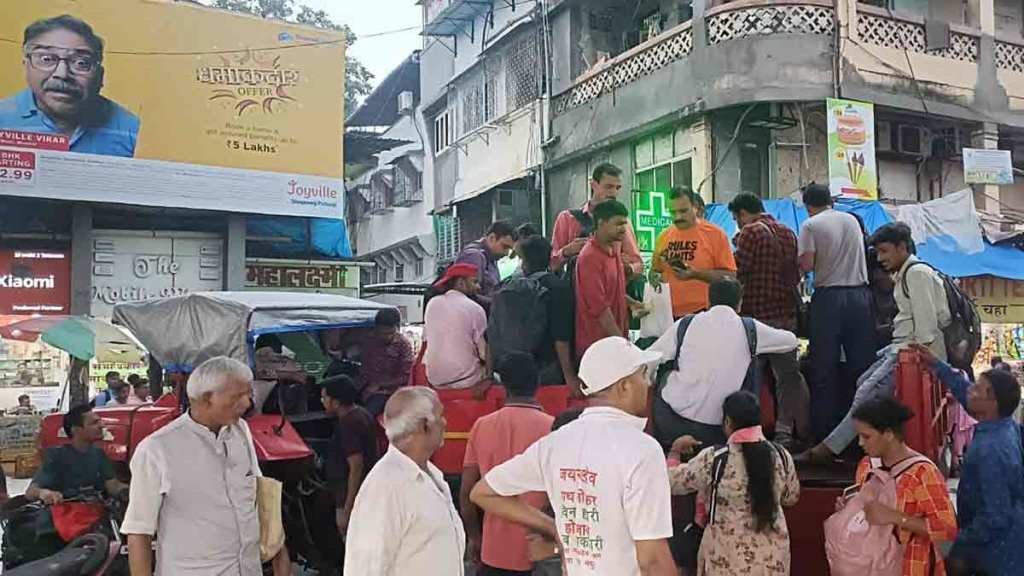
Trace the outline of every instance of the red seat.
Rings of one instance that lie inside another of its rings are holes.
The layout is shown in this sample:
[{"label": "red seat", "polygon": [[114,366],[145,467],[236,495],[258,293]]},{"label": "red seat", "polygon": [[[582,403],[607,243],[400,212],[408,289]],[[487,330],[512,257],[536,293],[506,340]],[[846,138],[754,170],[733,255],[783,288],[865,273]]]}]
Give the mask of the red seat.
[{"label": "red seat", "polygon": [[472,426],[479,418],[496,411],[504,405],[505,397],[505,389],[500,386],[491,386],[483,400],[475,399],[471,390],[436,390],[444,408],[444,415],[447,422],[447,429],[445,433],[445,444],[434,455],[432,460],[445,475],[458,475],[462,473],[464,457],[467,443]]},{"label": "red seat", "polygon": [[571,394],[570,386],[564,385],[558,385],[556,386],[543,386],[538,389],[536,396],[537,401],[543,407],[545,412],[556,417],[566,410],[569,405]]}]

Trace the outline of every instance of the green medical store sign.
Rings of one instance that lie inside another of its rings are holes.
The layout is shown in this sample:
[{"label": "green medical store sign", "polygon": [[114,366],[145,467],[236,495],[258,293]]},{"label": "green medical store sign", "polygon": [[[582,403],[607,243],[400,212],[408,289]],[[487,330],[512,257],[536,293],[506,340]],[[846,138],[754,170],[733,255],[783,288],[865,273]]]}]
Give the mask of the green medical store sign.
[{"label": "green medical store sign", "polygon": [[647,257],[653,253],[656,241],[661,232],[673,224],[669,206],[668,191],[651,191],[633,190],[633,209],[631,217],[640,252]]}]

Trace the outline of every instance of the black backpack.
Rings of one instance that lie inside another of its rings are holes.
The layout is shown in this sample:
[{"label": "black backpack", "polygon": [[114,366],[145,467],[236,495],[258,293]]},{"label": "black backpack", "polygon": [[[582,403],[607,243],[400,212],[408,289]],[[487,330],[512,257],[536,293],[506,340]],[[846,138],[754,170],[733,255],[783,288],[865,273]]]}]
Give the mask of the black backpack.
[{"label": "black backpack", "polygon": [[963,292],[955,281],[926,262],[918,261],[908,265],[902,279],[901,287],[905,297],[910,298],[906,275],[912,267],[922,263],[936,272],[942,281],[950,314],[950,323],[945,327],[940,327],[944,337],[948,361],[954,368],[970,371],[974,359],[982,344],[982,335],[981,322],[973,301]]},{"label": "black backpack", "polygon": [[[750,362],[741,389],[759,394],[761,381],[760,368],[757,358],[757,334],[755,321],[748,317],[741,317],[747,340],[750,357]],[[677,344],[674,359],[667,364],[668,368],[667,372],[679,370],[679,361],[681,348],[687,331],[696,314],[691,314],[683,317],[679,322],[677,328]]]},{"label": "black backpack", "polygon": [[544,343],[549,330],[548,306],[551,295],[549,289],[540,281],[551,272],[544,270],[527,276],[518,273],[507,279],[492,296],[491,305],[491,312],[488,323],[487,338],[492,357],[496,365],[509,352],[523,352],[536,355]]},{"label": "black backpack", "polygon": [[870,236],[862,219],[855,212],[847,212],[856,219],[861,230],[864,241],[864,245],[868,283],[872,296],[874,322],[877,341],[879,347],[884,347],[891,343],[893,334],[895,317],[898,312],[893,294],[893,287],[889,273],[883,269],[878,261],[875,248],[870,245]]}]

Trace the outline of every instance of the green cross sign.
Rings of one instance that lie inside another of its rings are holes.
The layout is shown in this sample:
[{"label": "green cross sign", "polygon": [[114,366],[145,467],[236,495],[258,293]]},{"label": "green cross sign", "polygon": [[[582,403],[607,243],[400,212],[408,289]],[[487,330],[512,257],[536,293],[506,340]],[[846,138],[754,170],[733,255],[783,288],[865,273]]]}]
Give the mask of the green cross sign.
[{"label": "green cross sign", "polygon": [[661,232],[673,224],[668,205],[668,192],[662,191],[645,191],[635,190],[633,194],[633,205],[632,224],[635,231],[640,252],[646,255],[653,253],[656,241]]}]

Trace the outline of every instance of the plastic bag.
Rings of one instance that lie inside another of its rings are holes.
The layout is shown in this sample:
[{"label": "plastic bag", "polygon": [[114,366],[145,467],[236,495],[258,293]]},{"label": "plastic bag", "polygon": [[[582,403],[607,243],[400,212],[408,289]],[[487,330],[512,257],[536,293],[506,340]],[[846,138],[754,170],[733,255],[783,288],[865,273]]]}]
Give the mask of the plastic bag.
[{"label": "plastic bag", "polygon": [[652,337],[658,338],[673,327],[674,322],[672,313],[671,292],[668,284],[663,282],[660,286],[660,291],[656,290],[649,282],[644,289],[644,305],[652,312],[640,320],[640,338]]}]

